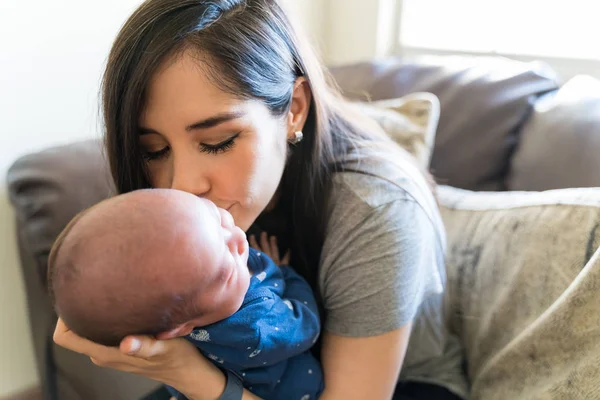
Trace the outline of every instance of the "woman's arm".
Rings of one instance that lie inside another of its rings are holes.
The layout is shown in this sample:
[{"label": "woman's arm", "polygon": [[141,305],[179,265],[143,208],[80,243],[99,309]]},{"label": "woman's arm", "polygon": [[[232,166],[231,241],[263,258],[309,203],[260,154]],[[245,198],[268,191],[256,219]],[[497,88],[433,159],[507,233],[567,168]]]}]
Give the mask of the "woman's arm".
[{"label": "woman's arm", "polygon": [[[375,337],[353,338],[340,336],[324,332],[322,352],[321,356],[325,382],[325,389],[319,400],[362,400],[366,399],[379,400],[388,400],[392,398],[406,351],[412,324],[408,324],[398,329]],[[243,400],[259,400],[261,399],[246,390],[244,390]],[[200,398],[189,397],[190,400],[195,400]]]},{"label": "woman's arm", "polygon": [[345,337],[323,332],[323,344],[321,357],[325,380],[325,389],[319,400],[361,400],[365,399],[380,400],[388,400],[392,398],[406,351],[410,334],[411,324],[408,324],[398,329],[378,336],[358,338]]},{"label": "woman's arm", "polygon": [[359,174],[341,174],[331,200],[335,206],[331,208],[319,275],[322,298],[326,312],[321,357],[325,378],[324,400],[359,399],[374,399],[389,400],[394,392],[407,349],[413,320],[419,316],[419,307],[428,296],[441,294],[444,282],[443,259],[444,254],[443,227],[435,211],[418,202],[410,193],[385,180]]}]

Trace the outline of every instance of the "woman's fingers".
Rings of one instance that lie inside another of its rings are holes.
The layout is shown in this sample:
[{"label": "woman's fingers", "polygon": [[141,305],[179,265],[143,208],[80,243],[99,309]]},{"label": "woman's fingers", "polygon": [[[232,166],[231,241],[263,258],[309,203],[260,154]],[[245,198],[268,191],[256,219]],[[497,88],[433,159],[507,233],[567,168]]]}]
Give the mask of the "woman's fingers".
[{"label": "woman's fingers", "polygon": [[290,260],[291,254],[290,250],[287,250],[284,256],[281,261],[281,264],[279,265],[284,265],[289,266],[290,264]]},{"label": "woman's fingers", "polygon": [[277,244],[277,239],[275,236],[271,236],[269,239],[270,252],[269,256],[270,255],[273,261],[276,265],[280,265],[279,256],[279,252]]},{"label": "woman's fingers", "polygon": [[290,259],[290,254],[289,249],[286,253],[283,258],[280,258],[279,248],[278,241],[276,236],[268,236],[266,232],[261,232],[258,242],[254,235],[250,235],[248,239],[250,246],[256,249],[261,251],[267,255],[272,259],[275,264],[280,265],[289,265]]},{"label": "woman's fingers", "polygon": [[271,251],[267,233],[263,231],[261,234],[260,238],[260,242],[261,250],[271,256]]},{"label": "woman's fingers", "polygon": [[279,257],[279,251],[277,241],[277,237],[275,236],[271,236],[269,240],[271,249],[271,251],[278,259]]},{"label": "woman's fingers", "polygon": [[255,235],[251,235],[250,234],[249,239],[250,246],[256,249],[260,249],[260,248],[256,239]]},{"label": "woman's fingers", "polygon": [[64,336],[69,334],[70,330],[64,323],[60,317],[57,322],[53,336],[53,339],[57,344],[62,346],[64,341]]},{"label": "woman's fingers", "polygon": [[114,356],[120,352],[117,348],[108,347],[97,344],[81,337],[68,328],[59,317],[53,337],[55,343],[72,351],[92,357],[98,361],[102,361],[108,357]]},{"label": "woman's fingers", "polygon": [[93,363],[102,367],[108,367],[122,371],[136,374],[168,384],[176,382],[184,371],[191,365],[200,365],[200,372],[209,371],[216,368],[196,350],[193,344],[182,338],[167,340],[159,340],[149,336],[129,336],[122,340],[119,347],[108,347],[97,344],[79,336],[65,325],[63,321],[59,319],[54,335],[55,342],[61,346],[79,353],[89,356]]}]

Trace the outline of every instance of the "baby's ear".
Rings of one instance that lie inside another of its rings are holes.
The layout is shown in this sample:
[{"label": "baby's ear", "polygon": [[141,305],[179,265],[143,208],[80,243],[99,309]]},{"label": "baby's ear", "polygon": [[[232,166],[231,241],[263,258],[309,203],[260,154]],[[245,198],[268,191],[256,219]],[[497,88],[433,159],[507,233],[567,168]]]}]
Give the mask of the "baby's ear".
[{"label": "baby's ear", "polygon": [[156,337],[157,339],[161,340],[174,339],[172,338],[182,337],[190,334],[194,328],[193,324],[189,322],[178,325],[173,329],[157,334]]}]

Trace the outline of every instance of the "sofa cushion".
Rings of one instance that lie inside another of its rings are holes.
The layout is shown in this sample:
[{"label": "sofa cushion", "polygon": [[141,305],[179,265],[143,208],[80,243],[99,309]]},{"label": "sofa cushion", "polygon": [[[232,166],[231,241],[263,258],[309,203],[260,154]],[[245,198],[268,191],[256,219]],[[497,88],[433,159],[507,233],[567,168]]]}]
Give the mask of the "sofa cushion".
[{"label": "sofa cushion", "polygon": [[513,159],[508,180],[508,187],[512,190],[543,190],[573,187],[600,187],[600,158],[598,154],[600,147],[600,80],[587,76],[575,76],[555,93],[538,101],[531,116],[523,128],[520,141]]},{"label": "sofa cushion", "polygon": [[440,111],[439,100],[432,93],[413,93],[400,98],[370,102],[360,102],[354,103],[358,110],[376,121],[394,141],[414,156],[424,168],[428,168],[430,163]]},{"label": "sofa cushion", "polygon": [[476,193],[441,186],[439,193],[442,215],[448,234],[448,253],[447,262],[452,324],[465,345],[469,377],[472,385],[472,399],[498,400],[510,399],[599,398],[597,378],[600,374],[600,252],[600,189],[568,189],[546,192]]},{"label": "sofa cushion", "polygon": [[475,190],[504,190],[511,155],[517,142],[520,128],[530,113],[533,104],[540,95],[559,88],[554,75],[547,67],[536,63],[524,63],[498,58],[447,57],[428,57],[415,60],[388,59],[336,67],[331,69],[334,78],[346,96],[358,100],[371,99],[376,100],[400,97],[413,92],[431,92],[440,99],[441,113],[431,165],[432,170],[440,182],[457,187]]}]

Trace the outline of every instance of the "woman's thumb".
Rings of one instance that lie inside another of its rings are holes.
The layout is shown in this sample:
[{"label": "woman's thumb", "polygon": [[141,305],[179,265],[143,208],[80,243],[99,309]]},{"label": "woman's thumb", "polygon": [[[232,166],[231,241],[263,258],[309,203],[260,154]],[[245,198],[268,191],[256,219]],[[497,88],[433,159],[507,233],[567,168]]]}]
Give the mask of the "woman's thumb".
[{"label": "woman's thumb", "polygon": [[122,340],[120,344],[120,349],[123,354],[138,356],[138,353],[142,347],[142,343],[139,337],[128,336]]},{"label": "woman's thumb", "polygon": [[137,357],[147,359],[163,353],[164,349],[164,342],[148,336],[128,336],[121,342],[120,347],[121,351],[126,354]]}]

